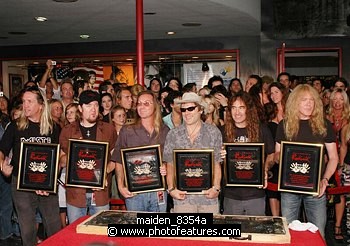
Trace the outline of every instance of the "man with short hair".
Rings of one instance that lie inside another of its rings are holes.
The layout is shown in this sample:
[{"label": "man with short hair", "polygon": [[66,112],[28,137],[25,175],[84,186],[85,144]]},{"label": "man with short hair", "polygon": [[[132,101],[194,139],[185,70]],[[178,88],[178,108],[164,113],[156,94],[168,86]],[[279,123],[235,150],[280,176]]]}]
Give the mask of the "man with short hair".
[{"label": "man with short hair", "polygon": [[215,75],[209,79],[208,82],[208,88],[211,89],[215,87],[216,86],[225,84],[224,83],[222,77],[217,75]]},{"label": "man with short hair", "polygon": [[136,117],[136,113],[132,108],[132,95],[131,91],[127,88],[122,87],[116,94],[116,105],[118,105],[124,108],[127,114],[127,119],[126,124],[131,124],[135,121]]},{"label": "man with short hair", "polygon": [[112,95],[113,99],[115,95],[115,92],[111,82],[108,80],[106,80],[100,84],[98,90],[101,96],[104,93],[108,93]]},{"label": "man with short hair", "polygon": [[251,74],[246,82],[244,91],[249,92],[250,89],[253,85],[258,84],[262,86],[263,83],[261,77],[255,74]]},{"label": "man with short hair", "polygon": [[291,85],[290,74],[286,72],[283,72],[279,74],[277,78],[277,81],[282,84],[290,91],[291,91],[290,86]]},{"label": "man with short hair", "polygon": [[[175,100],[175,103],[180,104],[180,109],[182,113],[183,120],[183,124],[178,127],[171,130],[170,131],[167,136],[164,148],[163,159],[167,164],[167,176],[168,192],[174,199],[174,212],[215,213],[219,212],[218,196],[220,192],[221,172],[221,161],[220,152],[222,145],[222,135],[216,126],[210,125],[202,122],[201,115],[208,105],[196,93],[188,92],[183,94],[182,100]],[[213,183],[213,187],[202,191],[204,194],[197,195],[189,194],[185,191],[177,189],[174,182],[175,173],[174,170],[173,149],[214,149],[214,154]]]},{"label": "man with short hair", "polygon": [[[82,139],[86,140],[108,142],[109,145],[107,162],[110,158],[110,154],[114,147],[117,137],[116,131],[112,125],[99,120],[99,104],[100,98],[98,93],[94,91],[88,90],[82,92],[79,97],[79,104],[78,108],[80,112],[81,116],[80,120],[65,126],[62,130],[60,137],[61,154],[60,161],[60,166],[65,167],[67,163],[67,156],[69,145],[69,139]],[[71,223],[81,217],[86,215],[88,208],[89,210],[89,214],[92,215],[100,211],[109,209],[109,187],[111,182],[108,182],[108,186],[101,190],[95,190],[83,188],[69,187],[66,188],[67,212],[69,222]],[[115,167],[111,161],[107,166],[107,174],[113,171]]]},{"label": "man with short hair", "polygon": [[347,91],[348,85],[348,83],[346,79],[341,77],[339,78],[337,78],[334,83],[333,88],[333,90],[335,90],[339,88],[345,91]]},{"label": "man with short hair", "polygon": [[61,97],[62,103],[65,109],[67,105],[74,102],[74,94],[73,85],[71,79],[67,79],[62,82],[60,87],[61,91]]}]

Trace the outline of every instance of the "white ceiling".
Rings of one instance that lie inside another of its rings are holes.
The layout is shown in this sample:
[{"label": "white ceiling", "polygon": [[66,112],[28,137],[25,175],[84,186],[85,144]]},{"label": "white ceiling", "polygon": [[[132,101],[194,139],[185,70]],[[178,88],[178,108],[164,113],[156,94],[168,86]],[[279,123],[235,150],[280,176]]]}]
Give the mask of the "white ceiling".
[{"label": "white ceiling", "polygon": [[[136,40],[136,0],[81,0],[71,3],[62,3],[51,0],[0,0],[0,46],[9,46],[41,44],[111,41],[130,40]],[[260,35],[261,27],[261,15],[260,0],[143,0],[144,13],[155,11],[156,15],[144,15],[144,39],[163,39],[212,37],[227,36],[253,36]],[[186,27],[181,24],[190,22],[201,23],[200,27]],[[47,22],[37,22],[33,17],[42,16],[49,18]],[[79,34],[88,34],[92,36],[87,41],[79,38]],[[27,32],[23,35],[8,34],[11,32]],[[165,33],[169,31],[175,31],[176,35],[170,36]]]}]

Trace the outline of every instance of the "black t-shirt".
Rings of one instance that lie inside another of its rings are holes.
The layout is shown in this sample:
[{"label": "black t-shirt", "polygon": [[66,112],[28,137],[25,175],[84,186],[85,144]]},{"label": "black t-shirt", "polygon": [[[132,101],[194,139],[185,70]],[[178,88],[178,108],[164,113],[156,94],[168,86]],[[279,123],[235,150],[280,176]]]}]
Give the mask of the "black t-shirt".
[{"label": "black t-shirt", "polygon": [[[276,142],[281,143],[281,141],[292,141],[296,142],[315,143],[320,144],[336,142],[336,136],[329,120],[325,119],[327,131],[326,136],[317,135],[313,135],[311,125],[310,127],[309,120],[300,120],[299,123],[299,130],[297,135],[294,139],[288,140],[287,139],[285,135],[284,122],[284,120],[281,121],[278,126],[276,134]],[[325,165],[322,165],[322,174],[324,173],[325,169]]]},{"label": "black t-shirt", "polygon": [[54,128],[52,133],[43,137],[40,133],[40,124],[29,121],[28,129],[23,130],[19,131],[17,127],[16,122],[11,122],[8,126],[0,142],[0,151],[6,156],[8,156],[12,148],[13,154],[11,161],[11,165],[13,166],[13,175],[17,177],[18,176],[18,172],[21,142],[25,142],[48,143],[59,143],[59,129],[55,123]]},{"label": "black t-shirt", "polygon": [[[224,192],[224,197],[225,197],[237,200],[248,200],[253,199],[260,198],[265,196],[265,191],[264,189],[244,187],[225,187]],[[260,142],[264,142],[265,157],[270,154],[274,153],[274,142],[270,131],[267,126],[262,124],[260,127]],[[225,142],[251,142],[248,138],[246,128],[237,128],[236,131],[236,138],[232,141],[225,139]]]}]

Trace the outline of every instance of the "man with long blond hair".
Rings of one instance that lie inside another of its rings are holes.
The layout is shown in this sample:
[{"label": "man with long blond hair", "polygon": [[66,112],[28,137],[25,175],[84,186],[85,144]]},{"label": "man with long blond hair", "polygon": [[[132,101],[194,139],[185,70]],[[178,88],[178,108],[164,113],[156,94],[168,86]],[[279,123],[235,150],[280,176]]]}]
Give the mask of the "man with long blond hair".
[{"label": "man with long blond hair", "polygon": [[[163,124],[159,103],[154,93],[150,91],[143,91],[138,94],[136,109],[138,114],[136,122],[130,125],[126,125],[121,128],[111,160],[116,163],[116,169],[117,185],[120,193],[125,199],[127,210],[134,211],[161,212],[166,212],[166,195],[164,191],[145,192],[140,194],[134,194],[130,192],[125,182],[123,164],[122,165],[121,149],[126,148],[155,145],[158,144],[163,148],[166,136],[169,130],[169,128]],[[163,165],[160,169],[160,174],[165,176],[166,170]],[[145,160],[141,157],[139,161],[141,163]]]},{"label": "man with long blond hair", "polygon": [[[47,103],[45,98],[37,86],[24,88],[22,97],[23,109],[21,116],[17,120],[10,123],[5,132],[0,142],[0,165],[2,174],[6,177],[12,176],[12,194],[19,221],[22,243],[25,246],[29,246],[36,245],[37,241],[36,236],[37,230],[35,226],[35,219],[36,209],[39,208],[42,217],[45,230],[48,237],[59,231],[61,226],[59,216],[59,208],[57,195],[38,190],[35,192],[23,191],[17,190],[17,186],[19,170],[19,162],[21,150],[21,142],[32,142],[44,144],[58,143],[59,133],[59,129],[57,125],[53,123],[49,112]],[[8,157],[11,149],[13,153],[10,164]],[[41,174],[46,176],[46,173]]]},{"label": "man with long blond hair", "polygon": [[[280,122],[277,130],[275,151],[277,155],[281,150],[281,141],[290,141],[308,143],[321,143],[325,145],[328,156],[328,162],[326,166],[323,165],[321,180],[319,182],[319,193],[318,197],[294,193],[282,192],[281,197],[282,216],[286,217],[288,223],[298,219],[301,202],[303,202],[308,222],[315,224],[319,229],[322,236],[324,237],[324,233],[327,215],[326,212],[326,200],[325,191],[329,180],[336,169],[338,161],[338,157],[336,145],[336,138],[330,122],[324,118],[323,105],[320,97],[317,91],[312,86],[305,84],[297,86],[290,95],[286,103],[285,116],[284,120]],[[315,165],[319,165],[319,163],[312,163]]]}]

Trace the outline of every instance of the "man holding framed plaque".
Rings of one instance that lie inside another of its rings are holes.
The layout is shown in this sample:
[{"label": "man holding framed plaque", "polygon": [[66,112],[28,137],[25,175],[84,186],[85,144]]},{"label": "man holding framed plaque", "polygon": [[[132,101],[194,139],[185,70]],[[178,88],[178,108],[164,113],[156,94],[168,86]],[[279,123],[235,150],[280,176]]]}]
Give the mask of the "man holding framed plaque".
[{"label": "man holding framed plaque", "polygon": [[[104,178],[104,175],[95,175],[96,172],[103,172],[100,170],[105,170],[107,174],[113,171],[115,167],[113,163],[109,163],[110,154],[114,147],[117,136],[116,132],[111,124],[98,120],[99,114],[99,105],[100,97],[98,93],[94,91],[88,90],[82,92],[79,97],[79,104],[78,108],[81,116],[80,121],[76,121],[64,127],[60,135],[61,154],[60,163],[63,168],[69,164],[79,166],[84,175],[80,175],[76,170],[77,176],[73,179],[78,180],[80,176],[84,179],[94,173],[93,178],[100,177]],[[89,214],[92,215],[100,211],[109,209],[109,187],[112,182],[108,182],[108,186],[103,189],[82,188],[85,186],[66,187],[67,215],[70,224],[81,217],[86,215],[88,207],[89,209]],[[91,147],[94,141],[104,142],[108,143],[108,150],[104,149],[108,153],[96,153],[98,148]],[[75,159],[72,161],[67,159],[70,146],[75,142],[75,146],[79,153],[74,152],[74,158],[72,154],[68,157]],[[102,163],[96,155],[107,155],[107,161]],[[84,144],[82,140],[89,140],[85,147],[90,151],[83,152]],[[102,166],[97,167],[97,162],[101,165],[109,164],[106,166]],[[67,167],[67,179],[69,178],[68,171]],[[94,162],[96,166],[90,166]],[[75,139],[79,141],[73,141]],[[83,165],[87,167],[85,169]]]},{"label": "man holding framed plaque", "polygon": [[[128,168],[128,166],[133,166],[138,165],[139,169],[134,168],[134,173],[139,171],[141,175],[145,172],[156,172],[163,176],[167,173],[163,164],[159,170],[154,170],[154,163],[148,163],[151,158],[154,162],[154,157],[150,158],[150,152],[140,152],[138,160],[135,153],[133,155],[132,165],[128,165],[131,163],[123,163],[122,158],[121,150],[130,151],[142,146],[142,148],[147,146],[160,145],[160,148],[163,149],[165,138],[169,130],[169,128],[163,124],[158,100],[153,92],[149,91],[143,91],[138,94],[137,103],[137,117],[136,122],[130,125],[125,125],[120,131],[114,152],[111,159],[112,161],[116,162],[116,172],[118,188],[121,194],[125,199],[127,210],[134,211],[161,212],[166,212],[166,193],[164,192],[164,188],[160,191],[146,191],[136,194],[130,192],[129,188],[125,179],[129,177],[124,172],[124,168]],[[137,184],[133,184],[134,187],[138,185],[140,189],[141,183],[134,174],[134,180]],[[148,179],[144,181],[148,183]],[[147,174],[143,176],[146,178]]]},{"label": "man holding framed plaque", "polygon": [[[182,100],[178,99],[174,102],[180,104],[180,109],[182,113],[183,123],[178,127],[171,130],[167,136],[163,154],[163,158],[167,165],[167,176],[168,192],[174,199],[174,212],[179,213],[183,212],[206,213],[212,213],[217,214],[219,210],[218,196],[220,192],[221,172],[221,161],[220,152],[222,145],[222,136],[219,130],[216,126],[204,123],[201,119],[201,114],[207,109],[207,105],[197,93],[188,92],[183,94]],[[184,154],[175,156],[176,150],[188,151],[192,153],[190,157]],[[210,150],[215,154],[211,160],[210,156],[205,156],[204,150]],[[190,194],[193,189],[200,191],[200,194]],[[211,178],[210,186],[204,182]],[[175,182],[176,177],[180,178],[176,184]],[[206,173],[211,173],[210,178]],[[198,186],[202,185],[202,189]]]},{"label": "man holding framed plaque", "polygon": [[[319,184],[319,194],[317,197],[307,194],[292,192],[281,192],[281,200],[282,216],[286,217],[288,223],[298,219],[301,202],[303,202],[308,222],[315,224],[319,229],[322,236],[324,237],[324,233],[327,216],[325,191],[329,180],[337,168],[338,158],[336,143],[336,138],[330,122],[324,118],[323,105],[318,93],[314,88],[307,84],[303,84],[297,86],[290,95],[287,101],[284,120],[278,125],[276,136],[276,143],[275,150],[278,155],[281,151],[281,142],[285,141],[313,144],[324,144],[327,150],[328,162],[326,166],[321,164],[324,160],[311,162],[307,164],[307,168],[304,163],[307,157],[304,153],[299,153],[292,159],[294,163],[280,163],[283,165],[290,165],[289,169],[303,165],[306,170],[301,173],[309,172],[307,170],[318,168],[322,165],[320,180],[313,180]],[[281,156],[281,160],[289,159]],[[279,179],[285,174],[280,173]]]},{"label": "man holding framed plaque", "polygon": [[[59,136],[59,129],[57,125],[53,123],[48,108],[47,102],[37,86],[24,88],[22,97],[23,105],[23,112],[17,120],[10,123],[5,132],[0,142],[0,165],[2,174],[8,177],[12,174],[12,193],[15,206],[17,212],[21,235],[23,246],[29,246],[36,245],[37,241],[36,237],[37,231],[35,218],[36,210],[38,207],[42,216],[45,230],[49,237],[61,229],[59,210],[58,198],[56,194],[50,194],[39,189],[31,191],[27,191],[17,190],[17,183],[20,184],[24,182],[28,184],[38,183],[39,186],[47,181],[47,179],[56,180],[54,174],[47,172],[50,168],[47,166],[57,165],[57,161],[47,162],[44,154],[34,148],[31,152],[30,156],[21,156],[25,159],[30,159],[31,169],[28,176],[22,180],[17,178],[19,174],[21,143],[35,143],[39,144],[43,147],[48,144],[57,144]],[[37,169],[40,166],[40,179],[31,180],[31,177],[39,177]],[[11,149],[13,153],[10,164],[8,157]]]},{"label": "man holding framed plaque", "polygon": [[[240,92],[229,98],[227,115],[223,133],[227,155],[225,164],[225,173],[227,185],[224,190],[224,214],[263,216],[265,215],[265,191],[261,188],[266,188],[267,184],[267,175],[263,164],[272,162],[274,157],[274,144],[272,136],[267,126],[259,122],[259,118],[251,96],[246,92]],[[241,147],[238,145],[231,145],[228,143],[241,143],[246,143],[248,142],[252,144]],[[252,145],[255,143],[264,143],[262,150],[258,145]]]}]

